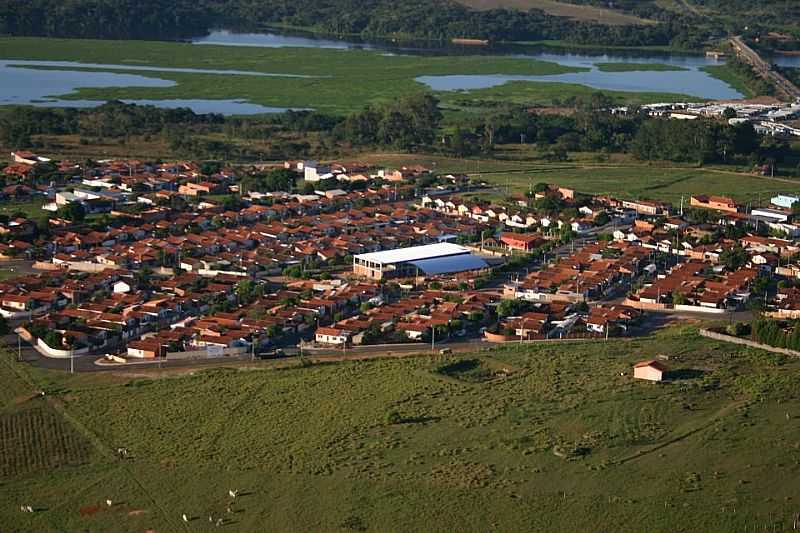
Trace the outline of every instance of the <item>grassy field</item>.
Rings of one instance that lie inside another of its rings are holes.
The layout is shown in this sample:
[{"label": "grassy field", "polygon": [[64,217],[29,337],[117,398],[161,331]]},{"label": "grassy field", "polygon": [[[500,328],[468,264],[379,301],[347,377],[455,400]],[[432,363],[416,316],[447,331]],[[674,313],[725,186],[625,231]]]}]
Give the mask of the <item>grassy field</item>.
[{"label": "grassy field", "polygon": [[[379,51],[296,48],[259,48],[215,46],[199,46],[183,43],[71,40],[23,38],[0,38],[0,57],[7,59],[78,61],[121,66],[110,71],[175,81],[177,86],[163,88],[131,87],[83,88],[69,95],[51,95],[75,99],[238,99],[275,107],[309,107],[332,113],[343,113],[359,109],[369,102],[389,101],[403,95],[426,90],[426,86],[414,80],[417,76],[463,74],[552,75],[583,70],[548,62],[505,56],[419,56],[387,55]],[[587,94],[598,91],[585,86],[554,83],[512,82],[495,88],[467,93],[471,97],[507,102],[548,102],[556,97]],[[264,77],[244,75],[125,70],[126,65],[160,68],[194,68],[308,76],[310,77]],[[691,100],[688,96],[656,93],[606,92],[617,101],[634,104],[666,99]],[[442,92],[439,96],[448,99],[462,97],[463,93]],[[69,70],[97,71],[89,67]]]},{"label": "grassy field", "polygon": [[36,220],[43,219],[51,214],[41,209],[45,202],[45,198],[40,196],[24,201],[10,201],[0,202],[0,214],[6,215],[11,217],[18,213],[24,214],[22,216]]},{"label": "grassy field", "polygon": [[525,11],[532,9],[539,9],[553,16],[566,17],[576,20],[591,21],[609,25],[635,25],[654,24],[652,21],[616,11],[588,5],[580,5],[552,0],[457,0],[462,4],[473,9],[481,10],[498,9],[511,9]]},{"label": "grassy field", "polygon": [[[621,532],[663,532],[768,530],[788,531],[797,506],[793,499],[800,488],[798,444],[800,362],[699,338],[691,329],[670,329],[649,338],[503,348],[459,358],[428,357],[257,371],[216,370],[150,380],[31,372],[60,407],[51,411],[94,448],[90,460],[79,466],[67,464],[40,474],[33,470],[1,478],[0,521],[8,531],[178,531],[209,527],[207,516],[226,516],[230,531],[514,531],[574,532],[588,529]],[[633,362],[663,354],[681,379],[663,386],[634,382],[629,375]],[[132,455],[128,460],[114,459],[110,449],[125,445]],[[27,404],[6,404],[4,415],[16,416]],[[227,514],[229,489],[243,491]],[[34,443],[49,426],[39,424],[30,438]],[[41,510],[33,514],[19,513],[22,502]],[[6,462],[27,451],[13,446]],[[4,383],[18,379],[3,366]],[[180,520],[183,512],[193,519],[187,526]],[[388,422],[394,412],[400,423]]]},{"label": "grassy field", "polygon": [[655,63],[597,63],[596,65],[600,71],[607,72],[624,72],[647,71],[656,71],[660,72],[671,71],[686,71],[688,69],[674,65]]},{"label": "grassy field", "polygon": [[726,83],[743,95],[748,98],[757,96],[742,77],[726,65],[712,65],[701,67],[701,69],[716,78]]},{"label": "grassy field", "polygon": [[531,145],[521,146],[517,145],[498,152],[495,159],[464,159],[436,156],[412,156],[400,154],[360,154],[358,158],[381,165],[418,164],[430,166],[440,172],[468,173],[475,179],[483,180],[498,187],[501,192],[525,192],[538,182],[555,183],[584,193],[612,195],[623,198],[652,199],[670,201],[678,205],[682,196],[688,201],[690,194],[715,194],[731,196],[739,201],[766,204],[770,196],[780,192],[795,192],[800,190],[800,180],[789,178],[769,178],[746,173],[734,168],[714,167],[697,168],[689,165],[666,164],[662,165],[648,165],[623,154],[609,154],[604,162],[598,162],[598,153],[570,153],[570,161],[559,163],[549,163],[533,159],[536,150]]},{"label": "grassy field", "polygon": [[438,95],[444,105],[460,109],[468,109],[479,110],[487,107],[487,104],[495,104],[507,102],[523,105],[535,105],[548,106],[571,97],[588,97],[595,93],[602,93],[608,96],[616,104],[640,105],[668,101],[703,101],[700,98],[672,93],[642,92],[637,93],[616,91],[600,90],[583,85],[554,82],[540,82],[512,81],[499,86],[468,91],[459,91],[439,92]]},{"label": "grassy field", "polygon": [[532,183],[543,182],[554,183],[586,193],[611,195],[626,198],[662,200],[672,202],[677,205],[683,196],[688,203],[689,196],[695,194],[714,194],[730,196],[741,202],[765,203],[773,193],[799,190],[800,181],[792,180],[781,181],[722,170],[696,168],[631,166],[619,167],[586,164],[571,168],[567,165],[561,167],[551,166],[524,172],[482,174],[484,180],[502,187],[507,187],[509,191],[527,191]]}]

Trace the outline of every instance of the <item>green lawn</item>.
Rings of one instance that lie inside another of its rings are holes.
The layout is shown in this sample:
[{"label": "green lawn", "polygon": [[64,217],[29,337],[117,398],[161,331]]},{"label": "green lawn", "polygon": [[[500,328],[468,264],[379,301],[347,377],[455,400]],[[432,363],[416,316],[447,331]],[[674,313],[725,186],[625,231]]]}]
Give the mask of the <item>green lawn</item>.
[{"label": "green lawn", "polygon": [[13,200],[4,202],[0,202],[0,214],[9,216],[13,216],[18,213],[22,214],[26,217],[35,220],[39,220],[48,217],[51,213],[40,208],[46,203],[44,197],[38,196],[28,200]]},{"label": "green lawn", "polygon": [[607,72],[623,72],[646,71],[687,71],[688,69],[674,65],[654,63],[597,63],[596,65],[600,71]]},{"label": "green lawn", "polygon": [[[0,522],[11,531],[176,531],[208,527],[208,514],[227,516],[229,531],[585,531],[641,532],[644,523],[648,532],[739,532],[753,526],[790,530],[800,484],[798,456],[800,362],[700,338],[690,329],[670,329],[650,338],[507,347],[460,358],[427,357],[258,371],[214,370],[154,380],[30,371],[38,386],[57,388],[48,397],[71,428],[65,449],[92,442],[92,454],[74,452],[70,457],[85,460],[81,466],[68,462],[45,471],[33,469],[2,479]],[[633,362],[663,354],[684,379],[659,386],[631,380]],[[117,460],[109,451],[121,445],[130,449],[131,459]],[[225,513],[229,489],[241,490],[230,515]],[[27,443],[46,438],[39,428],[23,432]],[[22,502],[43,510],[32,515],[18,512]],[[11,416],[27,406],[6,403],[4,415]],[[396,411],[405,422],[391,425],[386,418]],[[492,378],[500,368],[510,371],[509,378]],[[3,366],[4,383],[17,379]],[[182,513],[196,519],[184,528]]]}]

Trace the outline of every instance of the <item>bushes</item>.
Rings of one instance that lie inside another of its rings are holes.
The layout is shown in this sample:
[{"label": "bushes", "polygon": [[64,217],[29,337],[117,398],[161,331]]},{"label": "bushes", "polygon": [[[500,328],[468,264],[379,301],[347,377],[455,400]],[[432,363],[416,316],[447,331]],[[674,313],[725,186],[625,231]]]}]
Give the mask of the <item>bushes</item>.
[{"label": "bushes", "polygon": [[752,331],[751,336],[754,341],[774,347],[783,348],[800,351],[800,327],[796,324],[789,330],[779,321],[761,318],[752,322]]}]

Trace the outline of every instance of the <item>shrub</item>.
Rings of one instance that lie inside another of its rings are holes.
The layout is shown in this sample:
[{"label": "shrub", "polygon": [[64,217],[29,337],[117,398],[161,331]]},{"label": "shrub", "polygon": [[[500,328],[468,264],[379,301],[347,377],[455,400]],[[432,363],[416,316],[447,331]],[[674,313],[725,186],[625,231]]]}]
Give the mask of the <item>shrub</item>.
[{"label": "shrub", "polygon": [[389,411],[386,416],[386,422],[390,425],[394,425],[401,424],[404,420],[400,413],[396,411]]}]

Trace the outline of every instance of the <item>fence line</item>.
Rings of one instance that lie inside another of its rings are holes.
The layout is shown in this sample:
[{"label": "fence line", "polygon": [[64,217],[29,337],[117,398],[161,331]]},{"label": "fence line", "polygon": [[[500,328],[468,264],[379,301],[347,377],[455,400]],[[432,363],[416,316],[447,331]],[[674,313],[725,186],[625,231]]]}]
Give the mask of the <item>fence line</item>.
[{"label": "fence line", "polygon": [[700,329],[699,332],[701,336],[713,339],[751,347],[794,357],[800,357],[800,352],[759,343],[754,341],[720,333],[705,329]]}]

